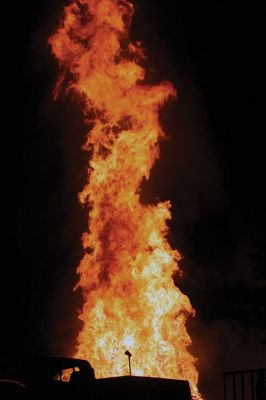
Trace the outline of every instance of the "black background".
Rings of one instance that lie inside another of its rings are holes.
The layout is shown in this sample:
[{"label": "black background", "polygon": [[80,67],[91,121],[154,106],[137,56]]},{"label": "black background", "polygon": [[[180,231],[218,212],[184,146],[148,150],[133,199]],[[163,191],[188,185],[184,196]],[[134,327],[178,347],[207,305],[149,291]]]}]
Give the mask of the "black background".
[{"label": "black background", "polygon": [[[155,81],[163,79],[172,81],[178,92],[178,101],[166,105],[161,113],[162,124],[169,137],[161,146],[161,160],[155,165],[149,182],[143,184],[143,201],[171,200],[173,215],[169,240],[184,256],[181,264],[185,276],[175,278],[177,283],[190,298],[197,312],[196,318],[188,324],[193,341],[192,352],[199,358],[200,384],[208,399],[220,399],[221,372],[227,369],[265,367],[265,226],[263,93],[262,84],[264,75],[262,64],[263,49],[261,9],[254,4],[232,4],[228,1],[193,2],[137,0],[131,38],[143,41]],[[2,9],[1,73],[2,79],[2,130],[2,192],[1,334],[0,351],[2,356],[35,353],[68,355],[73,351],[76,335],[81,326],[77,319],[78,310],[82,304],[80,294],[72,291],[76,281],[75,269],[82,255],[80,235],[86,228],[85,211],[78,205],[77,196],[85,181],[86,155],[80,149],[86,131],[79,106],[71,99],[61,98],[56,104],[52,100],[52,91],[58,71],[47,44],[47,38],[55,30],[65,2],[48,0],[5,5]]]}]

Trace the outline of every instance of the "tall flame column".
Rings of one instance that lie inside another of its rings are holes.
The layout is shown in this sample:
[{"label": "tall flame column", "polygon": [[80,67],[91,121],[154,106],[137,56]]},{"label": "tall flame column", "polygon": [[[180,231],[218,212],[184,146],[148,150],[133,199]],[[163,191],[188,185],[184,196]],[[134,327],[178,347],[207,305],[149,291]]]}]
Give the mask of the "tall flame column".
[{"label": "tall flame column", "polygon": [[128,373],[127,360],[124,353],[128,349],[132,355],[132,374],[174,378],[189,379],[195,400],[200,398],[197,388],[198,375],[195,365],[195,360],[187,349],[191,342],[185,324],[188,316],[194,312],[189,300],[174,284],[172,276],[178,269],[179,253],[171,248],[166,239],[168,232],[166,223],[170,216],[170,203],[166,202],[150,205],[141,205],[139,192],[142,180],[149,178],[150,171],[159,154],[158,140],[164,136],[159,121],[159,108],[171,97],[175,97],[175,90],[169,81],[154,85],[145,84],[145,71],[141,65],[144,58],[140,43],[130,43],[128,36],[134,9],[128,0],[77,0],[66,6],[61,24],[49,41],[54,55],[57,59],[61,68],[56,91],[63,87],[67,91],[74,91],[83,100],[84,118],[91,121],[94,127],[88,132],[84,146],[91,154],[88,164],[88,182],[79,196],[80,200],[88,209],[88,232],[84,233],[82,238],[84,249],[88,249],[78,267],[79,285],[83,291],[84,305],[79,317],[83,322],[83,327],[78,337],[76,356],[89,359],[95,369],[97,377],[116,376]]}]

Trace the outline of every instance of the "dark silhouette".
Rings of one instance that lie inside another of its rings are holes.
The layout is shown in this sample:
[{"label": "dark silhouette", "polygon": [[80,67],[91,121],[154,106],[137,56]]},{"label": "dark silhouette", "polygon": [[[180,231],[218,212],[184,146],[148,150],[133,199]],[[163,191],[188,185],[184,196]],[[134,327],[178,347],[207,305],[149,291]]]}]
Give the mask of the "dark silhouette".
[{"label": "dark silhouette", "polygon": [[256,385],[256,400],[265,400],[266,381],[265,371],[263,369],[259,371],[258,374]]},{"label": "dark silhouette", "polygon": [[131,372],[131,360],[132,354],[127,350],[126,349],[125,355],[129,356],[128,357],[129,369],[129,375],[131,376],[132,375]]},{"label": "dark silhouette", "polygon": [[[252,400],[255,400],[255,394],[256,396],[256,400],[265,400],[266,379],[265,375],[266,373],[266,369],[263,369],[235,371],[228,372],[224,372],[223,376],[224,382],[224,400],[230,399],[237,400],[244,399],[251,394]],[[239,389],[236,388],[239,387]]]},{"label": "dark silhouette", "polygon": [[117,377],[96,379],[94,370],[88,361],[84,360],[68,358],[48,357],[41,357],[24,360],[20,363],[16,362],[18,367],[16,373],[13,369],[13,377],[9,376],[8,380],[6,379],[0,379],[0,398],[11,398],[15,390],[19,393],[18,399],[22,399],[25,394],[27,400],[34,400],[42,398],[69,399],[78,399],[103,400],[115,398],[117,400],[127,399],[128,400],[156,400],[176,398],[183,400],[191,400],[191,394],[188,381],[181,380],[131,376],[123,376]]}]

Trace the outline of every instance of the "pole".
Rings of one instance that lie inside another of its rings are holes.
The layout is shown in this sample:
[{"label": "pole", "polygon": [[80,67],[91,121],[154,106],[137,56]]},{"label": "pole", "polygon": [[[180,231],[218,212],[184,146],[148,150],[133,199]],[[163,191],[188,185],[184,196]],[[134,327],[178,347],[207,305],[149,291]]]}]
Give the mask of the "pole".
[{"label": "pole", "polygon": [[227,400],[226,389],[226,375],[224,372],[223,376],[223,380],[224,390],[224,400]]},{"label": "pole", "polygon": [[125,355],[129,356],[128,357],[129,369],[129,376],[131,376],[131,358],[132,354],[127,350],[126,349]]}]

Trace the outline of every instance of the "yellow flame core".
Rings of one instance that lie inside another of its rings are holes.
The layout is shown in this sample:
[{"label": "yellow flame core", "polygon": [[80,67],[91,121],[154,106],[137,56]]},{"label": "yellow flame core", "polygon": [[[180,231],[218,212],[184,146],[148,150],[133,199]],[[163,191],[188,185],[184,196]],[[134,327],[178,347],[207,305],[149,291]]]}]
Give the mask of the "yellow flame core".
[{"label": "yellow flame core", "polygon": [[64,18],[56,33],[48,40],[63,72],[58,80],[57,88],[67,84],[67,89],[75,90],[83,100],[85,118],[93,121],[93,127],[88,134],[84,146],[92,154],[88,167],[88,182],[79,197],[81,202],[88,207],[88,221],[89,231],[82,238],[84,249],[90,248],[90,253],[86,252],[78,267],[79,285],[83,289],[84,305],[80,317],[84,324],[77,340],[78,344],[75,355],[89,360],[95,369],[97,377],[115,376],[128,374],[128,360],[124,353],[128,349],[132,354],[132,375],[139,375],[185,379],[189,380],[194,398],[201,399],[197,387],[198,376],[194,358],[187,349],[191,342],[185,326],[187,317],[194,312],[189,300],[174,284],[172,276],[178,269],[179,253],[171,248],[166,239],[168,232],[166,221],[171,218],[169,201],[153,205],[144,205],[140,203],[139,189],[143,178],[148,179],[152,166],[159,156],[158,139],[164,135],[159,122],[159,108],[171,97],[176,96],[172,83],[164,82],[158,85],[148,85],[144,83],[145,73],[139,62],[144,57],[140,44],[129,42],[128,35],[134,9],[128,0],[75,0],[64,11]]}]

